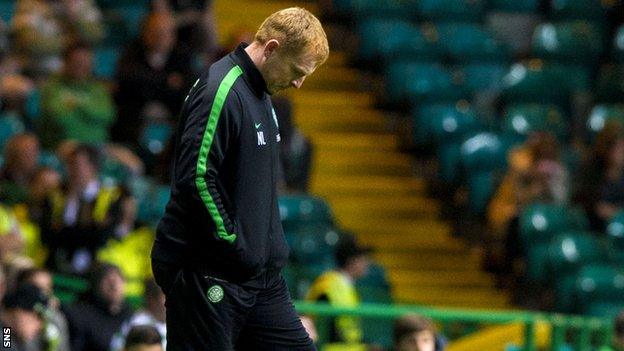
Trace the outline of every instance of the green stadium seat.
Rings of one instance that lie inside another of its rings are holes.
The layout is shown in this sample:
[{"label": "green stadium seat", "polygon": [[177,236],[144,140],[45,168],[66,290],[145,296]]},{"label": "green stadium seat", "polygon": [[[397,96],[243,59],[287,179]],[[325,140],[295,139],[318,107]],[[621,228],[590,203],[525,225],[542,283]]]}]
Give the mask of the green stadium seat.
[{"label": "green stadium seat", "polygon": [[367,18],[372,16],[390,18],[409,18],[410,14],[408,10],[410,2],[413,2],[417,0],[409,0],[405,1],[399,0],[350,0],[351,4],[349,6],[350,10],[350,14],[355,16],[358,20]]},{"label": "green stadium seat", "polygon": [[60,174],[64,174],[63,165],[57,156],[52,152],[45,150],[41,150],[39,156],[38,163],[40,167],[47,167],[51,168],[55,170]]},{"label": "green stadium seat", "polygon": [[10,138],[17,134],[24,132],[25,128],[24,124],[18,116],[12,113],[5,113],[0,115],[0,150],[4,149],[4,147]]},{"label": "green stadium seat", "polygon": [[527,265],[526,270],[526,278],[529,282],[542,284],[546,284],[548,280],[548,276],[546,268],[546,264],[548,257],[548,243],[536,243],[528,248],[526,261]]},{"label": "green stadium seat", "polygon": [[520,242],[523,248],[527,252],[532,246],[549,243],[554,236],[560,232],[572,230],[585,230],[588,226],[587,219],[580,214],[564,206],[541,203],[535,203],[526,207],[519,217],[520,238]]},{"label": "green stadium seat", "polygon": [[101,170],[100,174],[102,179],[105,184],[112,184],[121,185],[126,184],[130,180],[132,176],[132,172],[127,166],[113,158],[105,158],[102,164]]},{"label": "green stadium seat", "polygon": [[426,103],[454,102],[466,97],[466,93],[462,85],[455,78],[452,72],[438,63],[431,63],[407,61],[392,62],[387,69],[386,76],[386,89],[389,101],[393,103],[411,103],[413,104]]},{"label": "green stadium seat", "polygon": [[557,235],[552,239],[549,245],[548,258],[548,270],[551,278],[554,278],[569,275],[574,275],[580,267],[586,264],[604,261],[605,253],[599,241],[591,233],[580,231],[568,231]]},{"label": "green stadium seat", "polygon": [[538,0],[490,0],[488,4],[488,8],[495,11],[499,12],[518,13],[535,13],[539,11],[540,1]]},{"label": "green stadium seat", "polygon": [[333,218],[328,204],[323,199],[307,195],[284,195],[279,197],[279,207],[281,219],[285,230],[290,231],[312,225],[329,226],[333,225]]},{"label": "green stadium seat", "polygon": [[384,62],[390,58],[394,59],[411,58],[416,57],[420,60],[432,60],[440,58],[442,53],[435,39],[431,35],[427,36],[422,29],[406,21],[390,19],[371,18],[360,23],[357,30],[360,40],[359,57],[366,61],[371,61],[380,59]]},{"label": "green stadium seat", "polygon": [[525,103],[529,102],[542,103],[551,103],[559,105],[568,105],[571,92],[580,91],[589,91],[591,86],[590,82],[590,73],[587,68],[575,65],[547,64],[540,60],[532,60],[528,62],[513,64],[503,80],[503,93],[502,98],[505,103]]},{"label": "green stadium seat", "polygon": [[551,16],[557,20],[570,19],[605,20],[608,12],[612,7],[615,2],[596,0],[551,0],[551,10],[552,8]]},{"label": "green stadium seat", "polygon": [[621,83],[624,81],[624,64],[615,65],[609,64],[601,67],[597,81],[596,95],[598,102],[615,103],[621,103],[624,99],[624,84]]},{"label": "green stadium seat", "polygon": [[150,122],[143,128],[140,143],[141,147],[146,151],[153,155],[158,155],[162,153],[166,147],[173,132],[173,127],[168,122]]},{"label": "green stadium seat", "polygon": [[624,272],[623,267],[602,263],[596,264],[588,264],[581,267],[577,275],[576,284],[576,294],[582,306],[586,308],[592,303],[601,302],[615,303],[624,304]]},{"label": "green stadium seat", "polygon": [[4,0],[0,1],[0,19],[6,23],[7,24],[9,24],[14,16],[15,8],[16,1],[11,1]]},{"label": "green stadium seat", "polygon": [[503,43],[495,39],[485,28],[478,24],[460,23],[444,23],[436,26],[439,37],[439,41],[445,52],[449,56],[456,62],[508,62],[511,58],[510,52]]},{"label": "green stadium seat", "polygon": [[462,22],[477,22],[481,20],[484,13],[486,1],[482,0],[421,0],[414,3],[419,16],[425,19],[438,22],[449,22],[453,21]]},{"label": "green stadium seat", "polygon": [[624,25],[621,25],[618,29],[614,36],[613,45],[613,53],[612,55],[615,60],[621,63],[624,63]]},{"label": "green stadium seat", "polygon": [[480,215],[484,213],[488,203],[496,187],[496,173],[505,167],[506,161],[506,151],[503,142],[499,136],[495,134],[487,132],[482,132],[471,137],[462,143],[460,151],[461,153],[461,162],[467,175],[467,180],[469,209],[472,213]]},{"label": "green stadium seat", "polygon": [[508,70],[509,66],[507,64],[491,63],[471,63],[473,64],[464,65],[462,69],[464,80],[466,87],[470,92],[491,91],[498,91],[502,89],[503,79]]},{"label": "green stadium seat", "polygon": [[585,309],[585,314],[590,316],[610,318],[614,319],[621,311],[624,311],[624,304],[620,303],[597,302],[595,303],[590,303]]},{"label": "green stadium seat", "polygon": [[101,79],[105,79],[109,80],[113,79],[116,72],[116,68],[117,64],[120,54],[120,48],[116,47],[100,47],[95,50],[94,61],[94,75]]},{"label": "green stadium seat", "polygon": [[589,115],[587,122],[587,127],[590,132],[595,134],[600,132],[604,127],[607,123],[611,123],[615,122],[620,124],[624,127],[624,104],[601,104],[593,107]]},{"label": "green stadium seat", "polygon": [[291,250],[290,258],[293,262],[300,265],[311,265],[322,266],[328,268],[335,266],[334,257],[334,251],[340,237],[339,233],[332,227],[323,225],[319,226],[309,225],[294,231],[287,231],[285,235]]},{"label": "green stadium seat", "polygon": [[595,25],[589,22],[581,21],[573,21],[575,22],[553,23],[545,23],[537,26],[534,32],[532,43],[532,51],[535,56],[545,59],[563,63],[595,64],[602,53],[604,49],[600,31]]},{"label": "green stadium seat", "polygon": [[544,131],[549,132],[556,136],[563,141],[568,133],[568,127],[561,111],[556,105],[546,105],[534,104],[516,104],[507,106],[506,110],[503,117],[503,132],[515,138],[524,139],[532,132],[539,131]]},{"label": "green stadium seat", "polygon": [[439,105],[425,106],[419,109],[420,120],[431,134],[431,138],[436,148],[437,157],[439,165],[438,170],[438,176],[441,181],[449,183],[457,180],[459,172],[460,158],[460,145],[463,140],[468,134],[477,130],[478,126],[476,115],[469,105],[460,102],[453,105]]}]

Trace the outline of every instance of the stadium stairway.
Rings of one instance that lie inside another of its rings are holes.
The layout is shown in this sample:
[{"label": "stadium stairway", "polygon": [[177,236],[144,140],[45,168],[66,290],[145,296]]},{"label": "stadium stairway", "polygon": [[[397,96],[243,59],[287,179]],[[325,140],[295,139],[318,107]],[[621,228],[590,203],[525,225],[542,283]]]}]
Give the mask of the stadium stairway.
[{"label": "stadium stairway", "polygon": [[[414,177],[412,158],[398,151],[398,138],[387,127],[388,120],[383,113],[373,108],[373,94],[359,89],[360,74],[347,66],[345,53],[334,51],[326,64],[320,67],[304,84],[301,90],[288,93],[293,100],[295,120],[300,129],[310,138],[315,148],[311,192],[326,199],[329,203],[340,226],[357,234],[360,242],[375,249],[374,258],[385,267],[393,287],[393,296],[396,302],[423,304],[427,305],[500,309],[510,307],[506,294],[496,289],[493,277],[481,271],[479,255],[469,250],[460,240],[451,237],[449,226],[438,219],[439,203],[426,197],[424,180]],[[267,15],[281,8],[296,5],[316,11],[312,2],[245,0],[215,1],[215,14],[220,34],[226,34],[234,25],[223,18],[238,18],[240,24],[255,28]]]}]

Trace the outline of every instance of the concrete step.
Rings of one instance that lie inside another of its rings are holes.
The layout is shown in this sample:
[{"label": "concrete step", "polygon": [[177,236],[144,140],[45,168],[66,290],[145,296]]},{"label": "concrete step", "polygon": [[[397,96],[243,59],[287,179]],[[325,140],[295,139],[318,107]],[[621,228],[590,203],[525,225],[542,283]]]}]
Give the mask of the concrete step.
[{"label": "concrete step", "polygon": [[420,237],[444,238],[446,240],[451,239],[451,229],[449,225],[434,219],[422,219],[396,220],[381,220],[373,219],[365,221],[357,220],[352,220],[346,218],[339,219],[341,224],[355,231],[359,234],[367,234],[384,238],[401,240],[401,238]]},{"label": "concrete step", "polygon": [[396,269],[404,269],[408,266],[411,270],[420,271],[436,271],[441,272],[445,271],[464,272],[479,270],[481,266],[481,258],[477,255],[465,252],[452,253],[421,250],[417,251],[400,248],[398,249],[390,249],[374,253],[374,258],[390,271]]},{"label": "concrete step", "polygon": [[351,151],[350,153],[330,151],[332,152],[315,153],[313,163],[313,170],[314,174],[325,175],[370,175],[377,176],[408,175],[412,173],[412,166],[410,156],[399,154],[389,154],[381,152],[372,152],[368,153]]},{"label": "concrete step", "polygon": [[506,308],[510,307],[509,298],[505,293],[488,288],[475,288],[465,287],[460,289],[456,289],[444,287],[406,287],[398,286],[393,291],[393,296],[397,302],[406,303],[412,303],[430,306],[450,307],[481,308]]},{"label": "concrete step", "polygon": [[359,233],[348,226],[344,226],[347,230],[351,230],[356,233],[359,241],[364,245],[372,247],[381,252],[386,250],[390,250],[398,248],[413,250],[435,250],[441,252],[447,251],[448,253],[455,252],[461,252],[465,247],[456,241],[433,236],[429,237],[409,236],[409,237],[394,235],[396,236],[379,235],[368,233]]},{"label": "concrete step", "polygon": [[334,176],[318,175],[312,178],[311,183],[312,192],[324,197],[349,197],[358,196],[365,194],[372,196],[421,196],[425,193],[426,185],[424,180],[409,176],[408,177],[386,176]]},{"label": "concrete step", "polygon": [[343,91],[327,91],[319,89],[308,89],[304,88],[292,92],[288,95],[292,98],[295,110],[303,106],[314,106],[318,108],[345,108],[368,107],[372,107],[374,103],[374,98],[371,94],[364,92],[357,92],[345,90]]},{"label": "concrete step", "polygon": [[437,270],[426,271],[394,268],[388,271],[388,279],[392,282],[392,286],[397,288],[402,287],[445,287],[450,289],[457,288],[471,287],[492,288],[494,285],[494,278],[491,276],[479,270],[467,271],[435,271]]},{"label": "concrete step", "polygon": [[308,131],[302,128],[303,132],[310,137],[317,152],[332,151],[340,151],[344,152],[357,151],[384,151],[389,152],[398,149],[398,140],[395,135],[388,133],[378,134],[359,132],[348,131],[340,132],[328,132]]},{"label": "concrete step", "polygon": [[375,133],[379,131],[386,131],[389,129],[387,121],[383,117],[366,110],[361,111],[368,111],[357,117],[347,115],[343,115],[343,110],[337,111],[332,111],[332,113],[317,111],[305,108],[306,110],[295,112],[296,124],[304,133],[325,132],[346,132]]},{"label": "concrete step", "polygon": [[364,220],[373,218],[386,219],[408,219],[420,218],[424,216],[431,218],[436,218],[441,205],[434,200],[419,196],[403,195],[373,194],[366,192],[360,195],[349,196],[334,194],[326,194],[325,198],[329,201],[334,212],[339,217],[350,217]]}]

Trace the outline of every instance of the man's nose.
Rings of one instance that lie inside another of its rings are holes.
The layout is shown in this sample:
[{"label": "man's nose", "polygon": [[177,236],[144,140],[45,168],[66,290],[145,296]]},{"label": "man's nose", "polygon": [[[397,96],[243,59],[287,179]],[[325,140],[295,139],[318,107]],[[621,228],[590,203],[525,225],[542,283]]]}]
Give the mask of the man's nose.
[{"label": "man's nose", "polygon": [[302,77],[302,78],[295,80],[292,81],[291,84],[294,87],[298,89],[302,86],[303,82],[305,79],[305,77]]}]

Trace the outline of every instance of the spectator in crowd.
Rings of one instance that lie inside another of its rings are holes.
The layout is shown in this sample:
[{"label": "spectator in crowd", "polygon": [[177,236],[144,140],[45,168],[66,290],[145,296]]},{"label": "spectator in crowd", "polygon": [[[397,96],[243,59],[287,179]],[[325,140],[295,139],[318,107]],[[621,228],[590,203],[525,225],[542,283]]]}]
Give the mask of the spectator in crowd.
[{"label": "spectator in crowd", "polygon": [[33,176],[29,188],[29,196],[28,207],[30,219],[35,223],[41,223],[43,216],[43,210],[45,202],[49,196],[59,189],[61,185],[61,176],[55,169],[48,167],[40,167]]},{"label": "spectator in crowd", "polygon": [[5,264],[9,264],[16,259],[23,256],[24,245],[24,241],[21,229],[12,209],[4,205],[0,204],[0,263]]},{"label": "spectator in crowd", "polygon": [[444,348],[443,342],[437,338],[434,324],[427,318],[417,315],[407,315],[395,321],[394,326],[394,346],[393,351],[442,351]]},{"label": "spectator in crowd", "polygon": [[165,349],[162,345],[162,337],[157,328],[150,325],[137,325],[130,330],[125,340],[125,346],[123,351],[164,351]]},{"label": "spectator in crowd", "polygon": [[53,324],[58,329],[59,333],[58,340],[59,338],[58,351],[66,351],[70,350],[69,337],[69,333],[66,318],[60,310],[60,301],[54,296],[52,275],[46,269],[34,267],[32,268],[28,268],[18,273],[17,278],[17,282],[18,286],[25,284],[30,284],[36,286],[48,298],[48,321]]},{"label": "spectator in crowd", "polygon": [[81,142],[103,144],[108,141],[108,131],[113,121],[115,113],[112,98],[103,83],[97,81],[92,75],[93,53],[91,48],[83,44],[78,43],[68,48],[64,55],[64,65],[62,73],[58,76],[52,78],[42,87],[42,116],[39,127],[43,146],[49,149],[57,147],[62,140],[71,139]]},{"label": "spectator in crowd", "polygon": [[132,311],[125,301],[125,280],[118,267],[108,264],[101,264],[94,267],[90,281],[90,287],[86,294],[79,301],[63,308],[68,321],[70,331],[71,347],[72,351],[108,351],[114,334],[131,315]]},{"label": "spectator in crowd", "polygon": [[4,310],[2,314],[2,325],[11,328],[11,350],[26,351],[60,351],[60,345],[59,332],[55,325],[49,322],[48,317],[47,296],[35,286],[30,284],[22,284],[13,292],[5,296],[3,303]]},{"label": "spectator in crowd", "polygon": [[[177,29],[177,36],[180,42],[191,49],[193,53],[203,55],[210,60],[214,60],[214,55],[218,48],[217,36],[215,22],[212,7],[212,0],[152,0],[152,7],[154,12],[169,11],[173,11]],[[212,62],[206,62],[207,65]]]},{"label": "spectator in crowd", "polygon": [[602,232],[606,229],[606,223],[611,217],[624,208],[624,128],[619,124],[612,124],[608,123],[596,138],[590,153],[583,172],[580,189],[577,200],[584,206],[590,220],[591,230]]},{"label": "spectator in crowd", "polygon": [[9,204],[26,203],[28,196],[28,189],[31,181],[37,170],[39,155],[39,143],[37,137],[32,134],[18,134],[9,140],[6,145],[4,151],[4,164],[0,170],[0,201]]},{"label": "spectator in crowd", "polygon": [[131,330],[138,326],[150,326],[156,329],[162,338],[162,343],[163,351],[166,347],[165,301],[165,295],[153,279],[148,279],[145,284],[145,308],[137,312],[125,323],[117,334],[113,338],[111,345],[111,351],[121,351],[124,347],[124,340],[126,340],[128,335]]},{"label": "spectator in crowd", "polygon": [[[370,262],[369,255],[370,249],[359,246],[353,236],[344,236],[336,248],[335,255],[338,270],[334,270],[324,273],[315,280],[311,286],[306,297],[307,301],[326,301],[335,306],[348,307],[356,307],[359,303],[359,298],[355,286],[356,280],[366,275]],[[363,335],[359,319],[354,317],[346,316],[340,316],[331,322],[330,342],[340,345],[348,345],[353,347],[365,349],[361,343]]]},{"label": "spectator in crowd", "polygon": [[62,66],[60,57],[67,46],[79,41],[95,45],[104,37],[104,29],[100,12],[93,0],[18,0],[16,6],[16,12],[12,22],[12,30],[15,39],[14,44],[15,49],[25,63],[25,68],[27,75],[36,78],[44,78],[50,73],[57,72]]},{"label": "spectator in crowd", "polygon": [[42,241],[49,250],[49,255],[46,265],[49,269],[65,273],[80,274],[85,273],[93,260],[95,252],[100,248],[105,245],[108,239],[125,234],[119,232],[123,217],[123,210],[122,205],[127,197],[125,190],[115,186],[108,187],[101,184],[98,178],[100,163],[100,154],[94,147],[86,145],[79,145],[72,150],[68,157],[66,166],[68,178],[67,183],[62,189],[54,192],[44,203],[42,219],[40,224]]},{"label": "spectator in crowd", "polygon": [[512,274],[514,265],[521,254],[518,242],[519,238],[518,218],[526,206],[534,202],[545,202],[563,205],[567,203],[569,192],[568,175],[566,167],[561,159],[557,140],[550,134],[543,132],[537,132],[532,134],[524,144],[512,150],[508,156],[510,165],[507,173],[503,179],[489,205],[488,212],[489,225],[492,231],[495,242],[502,242],[502,253],[497,254],[503,275]]},{"label": "spectator in crowd", "polygon": [[610,347],[604,347],[599,350],[602,351],[624,351],[624,310],[622,310],[615,319],[614,327],[613,336],[612,342]]},{"label": "spectator in crowd", "polygon": [[112,131],[113,140],[138,148],[138,140],[145,122],[149,119],[160,119],[173,118],[177,114],[192,83],[193,76],[191,69],[192,58],[189,50],[177,45],[174,20],[169,12],[158,12],[149,15],[144,24],[141,40],[130,45],[120,59],[116,79],[118,87],[115,97],[117,108],[117,119]]}]

